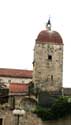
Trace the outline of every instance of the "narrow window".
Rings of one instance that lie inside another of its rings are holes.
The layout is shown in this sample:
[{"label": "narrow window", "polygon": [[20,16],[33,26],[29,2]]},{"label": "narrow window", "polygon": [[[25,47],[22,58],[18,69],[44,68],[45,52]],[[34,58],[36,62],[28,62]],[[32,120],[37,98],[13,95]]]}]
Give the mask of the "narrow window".
[{"label": "narrow window", "polygon": [[51,79],[53,82],[53,75],[51,75]]},{"label": "narrow window", "polygon": [[4,119],[0,118],[0,125],[3,125],[3,120]]},{"label": "narrow window", "polygon": [[52,60],[52,55],[48,55],[48,60],[52,61],[50,60]]}]

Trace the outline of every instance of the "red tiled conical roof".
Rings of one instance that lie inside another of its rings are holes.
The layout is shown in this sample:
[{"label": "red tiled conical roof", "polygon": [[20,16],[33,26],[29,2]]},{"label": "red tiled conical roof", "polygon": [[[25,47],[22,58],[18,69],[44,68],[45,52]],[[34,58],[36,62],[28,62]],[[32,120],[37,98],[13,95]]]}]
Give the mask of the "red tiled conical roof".
[{"label": "red tiled conical roof", "polygon": [[55,31],[54,31],[45,30],[41,31],[37,37],[36,42],[37,43],[49,43],[47,42],[58,44],[63,44],[63,41],[59,33]]}]

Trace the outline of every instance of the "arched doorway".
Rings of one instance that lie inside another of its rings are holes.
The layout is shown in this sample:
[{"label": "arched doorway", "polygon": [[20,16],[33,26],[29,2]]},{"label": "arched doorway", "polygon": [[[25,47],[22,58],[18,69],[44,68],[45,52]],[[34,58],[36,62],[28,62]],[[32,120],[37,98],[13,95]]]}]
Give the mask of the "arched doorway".
[{"label": "arched doorway", "polygon": [[26,97],[22,99],[20,103],[20,107],[25,110],[28,111],[34,110],[36,106],[37,102],[35,99],[27,97]]}]

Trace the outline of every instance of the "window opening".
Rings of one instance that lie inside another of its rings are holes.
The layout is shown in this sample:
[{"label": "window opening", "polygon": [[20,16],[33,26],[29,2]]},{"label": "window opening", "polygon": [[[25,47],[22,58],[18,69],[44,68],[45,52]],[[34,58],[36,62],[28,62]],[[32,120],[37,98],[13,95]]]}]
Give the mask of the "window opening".
[{"label": "window opening", "polygon": [[48,55],[48,60],[52,60],[52,55]]},{"label": "window opening", "polygon": [[11,80],[8,80],[8,83],[11,83]]},{"label": "window opening", "polygon": [[1,117],[0,120],[0,125],[4,125],[1,123],[3,123],[3,119]]},{"label": "window opening", "polygon": [[53,75],[51,75],[51,79],[53,82]]}]

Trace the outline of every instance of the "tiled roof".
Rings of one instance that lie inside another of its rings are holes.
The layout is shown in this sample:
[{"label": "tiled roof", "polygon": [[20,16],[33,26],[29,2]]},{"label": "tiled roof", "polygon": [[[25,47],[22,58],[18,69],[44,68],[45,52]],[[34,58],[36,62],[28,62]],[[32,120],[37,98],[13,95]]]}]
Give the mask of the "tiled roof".
[{"label": "tiled roof", "polygon": [[7,77],[12,77],[25,78],[32,78],[32,70],[26,70],[14,69],[10,69],[0,68],[0,76]]},{"label": "tiled roof", "polygon": [[9,88],[10,93],[23,93],[28,91],[28,84],[20,83],[10,83]]},{"label": "tiled roof", "polygon": [[55,31],[52,31],[44,30],[40,32],[37,37],[36,42],[37,43],[48,43],[49,42],[57,44],[63,44],[62,38],[61,37],[59,33]]}]

